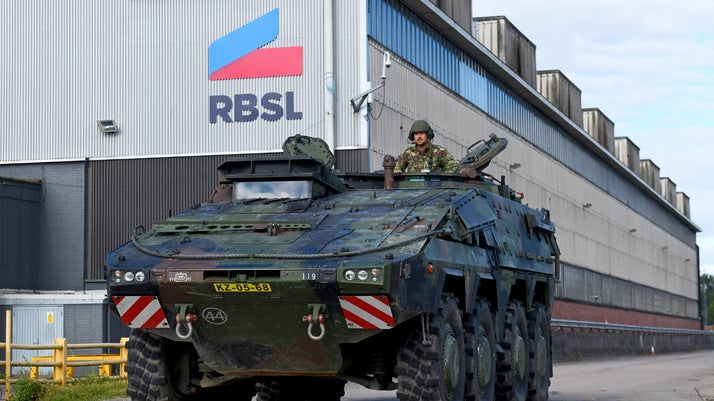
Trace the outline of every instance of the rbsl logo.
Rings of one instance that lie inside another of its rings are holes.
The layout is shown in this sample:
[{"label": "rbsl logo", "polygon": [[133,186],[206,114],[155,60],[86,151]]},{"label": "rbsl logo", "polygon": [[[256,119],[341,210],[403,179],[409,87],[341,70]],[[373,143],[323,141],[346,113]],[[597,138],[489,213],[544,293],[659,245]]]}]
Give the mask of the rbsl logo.
[{"label": "rbsl logo", "polygon": [[[271,48],[262,47],[277,39],[279,31],[279,11],[277,8],[211,43],[208,50],[209,66],[209,80],[221,80],[291,76],[300,76],[303,72],[303,63],[302,46]],[[209,97],[209,120],[213,125],[220,119],[225,123],[254,121],[259,118],[266,121],[276,121],[281,119],[296,120],[302,119],[302,112],[296,110],[294,91],[286,91],[285,93],[271,92],[259,95],[251,93],[236,94],[231,96],[225,95],[213,95]]]},{"label": "rbsl logo", "polygon": [[[229,123],[234,122],[247,122],[254,121],[258,118],[267,121],[277,121],[284,117],[288,120],[298,120],[302,119],[302,112],[295,111],[294,92],[286,92],[284,96],[282,94],[274,92],[270,92],[260,97],[260,104],[256,95],[248,93],[244,94],[237,94],[232,98],[228,96],[218,95],[209,97],[210,107],[210,123],[216,123],[219,116],[225,122]],[[284,101],[284,108],[282,104]]]}]

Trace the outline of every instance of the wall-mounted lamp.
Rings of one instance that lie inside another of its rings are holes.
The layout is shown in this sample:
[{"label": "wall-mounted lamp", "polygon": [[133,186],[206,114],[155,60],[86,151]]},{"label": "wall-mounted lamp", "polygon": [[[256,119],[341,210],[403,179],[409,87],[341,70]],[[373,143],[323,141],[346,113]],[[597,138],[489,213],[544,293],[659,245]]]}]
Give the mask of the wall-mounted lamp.
[{"label": "wall-mounted lamp", "polygon": [[637,231],[637,229],[635,228],[633,228],[628,230],[630,231],[628,232],[633,233]]},{"label": "wall-mounted lamp", "polygon": [[105,119],[107,120],[97,120],[97,126],[100,132],[107,134],[113,133],[117,133],[119,130],[118,126],[114,120],[110,119]]},{"label": "wall-mounted lamp", "polygon": [[685,262],[688,262],[692,260],[688,258],[687,258],[686,257]]},{"label": "wall-mounted lamp", "polygon": [[600,295],[596,294],[597,295],[593,295],[592,297],[594,301],[598,301],[600,297]]},{"label": "wall-mounted lamp", "polygon": [[592,207],[592,203],[586,203],[581,206],[585,209],[589,209],[588,208]]},{"label": "wall-mounted lamp", "polygon": [[512,171],[521,167],[521,164],[519,163],[509,164],[509,169]]},{"label": "wall-mounted lamp", "polygon": [[668,248],[668,246],[664,246],[660,248],[663,250],[667,250]]}]

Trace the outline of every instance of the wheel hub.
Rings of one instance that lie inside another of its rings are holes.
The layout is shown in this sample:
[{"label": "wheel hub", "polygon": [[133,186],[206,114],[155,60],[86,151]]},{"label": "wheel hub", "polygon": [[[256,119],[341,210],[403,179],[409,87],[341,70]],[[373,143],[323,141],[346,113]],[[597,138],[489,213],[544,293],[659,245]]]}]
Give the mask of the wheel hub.
[{"label": "wheel hub", "polygon": [[523,380],[526,370],[526,363],[527,355],[525,355],[525,349],[523,337],[521,335],[520,331],[518,331],[514,333],[513,348],[513,357],[514,375],[516,380],[519,381]]},{"label": "wheel hub", "polygon": [[443,364],[442,368],[443,376],[443,381],[446,387],[447,392],[451,394],[458,387],[459,383],[460,368],[461,362],[460,358],[458,341],[452,330],[449,330],[443,342]]},{"label": "wheel hub", "polygon": [[482,327],[478,338],[477,349],[477,378],[480,391],[482,392],[488,387],[492,371],[491,359],[492,351],[489,340]]}]

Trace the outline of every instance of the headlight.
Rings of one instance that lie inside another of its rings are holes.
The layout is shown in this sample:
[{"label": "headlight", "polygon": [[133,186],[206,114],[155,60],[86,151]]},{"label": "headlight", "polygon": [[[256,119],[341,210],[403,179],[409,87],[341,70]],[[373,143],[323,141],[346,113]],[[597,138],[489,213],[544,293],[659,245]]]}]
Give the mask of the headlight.
[{"label": "headlight", "polygon": [[351,286],[348,288],[355,290],[360,286],[365,285],[382,284],[385,277],[385,267],[369,266],[349,266],[351,267],[346,267],[339,272],[338,280],[342,283]]},{"label": "headlight", "polygon": [[142,282],[146,280],[146,273],[143,271],[134,272],[130,271],[115,270],[112,271],[113,279],[116,283],[121,283],[122,281],[127,282],[131,282],[135,281],[138,282]]},{"label": "headlight", "polygon": [[135,274],[135,278],[137,282],[143,282],[145,278],[145,273],[140,271]]}]

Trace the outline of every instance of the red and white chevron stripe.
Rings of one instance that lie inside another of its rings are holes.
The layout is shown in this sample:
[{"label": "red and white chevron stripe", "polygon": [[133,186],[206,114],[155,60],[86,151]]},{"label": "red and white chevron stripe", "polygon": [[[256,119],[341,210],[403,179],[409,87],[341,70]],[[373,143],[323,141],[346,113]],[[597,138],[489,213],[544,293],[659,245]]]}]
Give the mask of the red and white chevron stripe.
[{"label": "red and white chevron stripe", "polygon": [[156,296],[112,296],[112,299],[121,317],[123,324],[132,328],[168,328],[169,325],[159,302]]},{"label": "red and white chevron stripe", "polygon": [[378,295],[376,296],[340,296],[339,299],[348,328],[355,329],[390,329],[395,326],[394,320],[387,296]]}]

